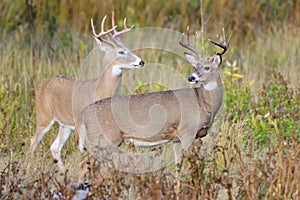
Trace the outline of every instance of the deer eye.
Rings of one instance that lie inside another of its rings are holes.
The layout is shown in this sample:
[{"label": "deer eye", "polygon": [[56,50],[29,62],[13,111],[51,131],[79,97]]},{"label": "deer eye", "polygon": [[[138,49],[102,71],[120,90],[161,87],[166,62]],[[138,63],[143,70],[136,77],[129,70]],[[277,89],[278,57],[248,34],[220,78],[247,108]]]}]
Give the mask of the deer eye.
[{"label": "deer eye", "polygon": [[122,55],[125,55],[125,53],[126,52],[122,51],[117,52]]},{"label": "deer eye", "polygon": [[209,66],[205,66],[204,69],[204,71],[209,71],[210,69],[210,67]]}]

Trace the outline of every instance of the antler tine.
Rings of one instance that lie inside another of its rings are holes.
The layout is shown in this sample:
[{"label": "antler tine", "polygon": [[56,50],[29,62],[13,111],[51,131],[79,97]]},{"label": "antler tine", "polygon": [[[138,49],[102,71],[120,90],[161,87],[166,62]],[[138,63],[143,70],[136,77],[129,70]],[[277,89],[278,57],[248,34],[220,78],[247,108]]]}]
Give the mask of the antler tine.
[{"label": "antler tine", "polygon": [[226,52],[229,47],[230,42],[231,38],[231,36],[230,36],[228,41],[226,41],[226,37],[225,33],[224,28],[222,29],[223,33],[224,42],[222,45],[220,42],[216,42],[210,39],[208,39],[209,41],[215,45],[216,45],[223,49],[223,51],[219,53],[216,53],[221,56]]},{"label": "antler tine", "polygon": [[107,15],[105,15],[101,23],[101,32],[98,34],[96,34],[94,25],[93,20],[94,19],[91,19],[91,23],[93,35],[101,41],[104,41],[102,37],[110,33],[114,30],[116,29],[117,25],[113,26],[112,28],[107,31],[104,31],[104,26]]},{"label": "antler tine", "polygon": [[[191,45],[190,42],[190,38],[189,27],[187,27],[187,43],[184,43],[184,32],[182,35],[179,42],[180,45],[188,49],[194,53],[195,53],[198,59],[202,58],[201,57],[201,54],[197,51],[196,47]],[[196,35],[195,37],[195,45],[196,43]]]},{"label": "antler tine", "polygon": [[[126,17],[125,17],[123,22],[123,26],[124,26],[123,30],[118,32],[115,28],[114,31],[114,35],[113,33],[112,37],[115,38],[118,36],[130,31],[134,26],[133,24],[130,28],[127,27],[126,22]],[[114,12],[112,12],[112,25],[113,27],[115,23],[114,20]]]}]

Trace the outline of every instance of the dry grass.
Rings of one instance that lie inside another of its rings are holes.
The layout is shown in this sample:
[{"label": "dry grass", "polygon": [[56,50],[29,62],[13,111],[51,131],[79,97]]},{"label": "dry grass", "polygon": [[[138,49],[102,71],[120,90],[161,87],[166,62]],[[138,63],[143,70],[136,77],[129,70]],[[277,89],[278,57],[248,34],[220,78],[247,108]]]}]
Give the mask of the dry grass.
[{"label": "dry grass", "polygon": [[[177,195],[175,192],[176,183],[173,172],[166,168],[152,173],[140,174],[134,174],[111,170],[108,175],[101,179],[91,177],[92,184],[91,189],[92,193],[90,197],[92,199],[97,197],[115,199],[119,198],[124,199],[153,199],[170,198],[174,199],[178,195],[182,199],[260,199],[264,198],[271,199],[297,199],[299,196],[300,173],[299,172],[300,150],[299,142],[296,137],[287,144],[284,139],[280,139],[278,145],[267,147],[264,151],[260,152],[255,151],[252,145],[245,146],[242,141],[244,122],[237,123],[233,126],[229,122],[225,122],[222,126],[222,137],[209,156],[205,157],[200,156],[197,152],[200,152],[202,141],[196,141],[193,146],[194,153],[185,158],[181,176],[181,192]],[[51,156],[40,152],[35,159],[30,161],[31,166],[29,171],[26,167],[28,163],[21,159],[11,159],[1,171],[1,188],[0,192],[6,199],[17,198],[30,198],[52,197],[54,192],[61,193],[62,198],[69,198],[77,192],[69,186],[76,181],[76,171],[74,163],[78,162],[80,155],[77,153],[69,154],[66,163],[73,163],[66,166],[71,170],[66,175],[60,175],[56,170],[55,164],[51,162]]]}]

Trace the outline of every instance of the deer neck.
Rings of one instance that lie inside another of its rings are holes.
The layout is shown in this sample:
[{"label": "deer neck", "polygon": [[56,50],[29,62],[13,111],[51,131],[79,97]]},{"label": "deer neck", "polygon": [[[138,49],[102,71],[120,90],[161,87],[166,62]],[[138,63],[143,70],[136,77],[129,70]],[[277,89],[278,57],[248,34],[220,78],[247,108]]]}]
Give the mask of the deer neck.
[{"label": "deer neck", "polygon": [[96,80],[97,82],[97,86],[95,96],[95,100],[98,100],[113,96],[118,90],[120,83],[122,75],[122,69],[120,66],[116,65],[113,63],[111,63],[105,70]]},{"label": "deer neck", "polygon": [[209,102],[211,109],[211,125],[213,121],[213,120],[221,105],[223,100],[223,87],[221,78],[219,74],[218,74],[216,78],[213,80],[203,85],[203,90],[207,93],[209,94],[210,98],[210,104]]}]

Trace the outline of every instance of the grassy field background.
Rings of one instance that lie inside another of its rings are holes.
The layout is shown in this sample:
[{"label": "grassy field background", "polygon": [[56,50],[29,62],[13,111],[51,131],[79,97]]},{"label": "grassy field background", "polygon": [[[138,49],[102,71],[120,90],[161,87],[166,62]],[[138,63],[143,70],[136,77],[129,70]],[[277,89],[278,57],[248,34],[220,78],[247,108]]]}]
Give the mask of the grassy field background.
[{"label": "grassy field background", "polygon": [[[5,199],[51,196],[50,188],[56,188],[65,198],[69,198],[75,191],[65,186],[76,181],[76,166],[83,157],[77,150],[74,137],[69,140],[63,151],[64,158],[69,171],[65,176],[60,176],[50,154],[49,148],[56,135],[57,130],[51,130],[39,147],[34,160],[28,160],[26,154],[29,148],[30,140],[35,130],[35,118],[34,101],[35,89],[41,80],[58,75],[76,76],[84,59],[94,47],[94,41],[91,36],[90,17],[99,22],[105,14],[109,15],[113,10],[121,26],[123,17],[127,17],[129,24],[134,24],[137,28],[150,27],[162,27],[184,32],[188,24],[193,32],[203,28],[205,37],[210,37],[218,34],[223,27],[233,35],[230,49],[225,58],[222,72],[225,92],[224,101],[211,132],[220,134],[218,144],[205,159],[198,155],[201,141],[194,142],[194,155],[185,159],[184,164],[186,175],[182,175],[182,198],[207,199],[223,198],[228,199],[300,199],[300,146],[299,142],[300,126],[300,81],[299,77],[300,65],[300,4],[298,0],[289,0],[215,1],[211,0],[189,1],[102,1],[92,0],[88,2],[68,0],[56,1],[15,1],[3,0],[0,4],[0,129],[1,181],[0,196]],[[174,182],[170,181],[165,170],[151,174],[126,174],[115,171],[112,176],[103,181],[98,181],[93,190],[93,195],[137,199],[142,197],[159,196],[174,198]],[[150,62],[156,51],[135,52],[146,61]],[[191,71],[187,67],[180,65],[174,67],[186,77]],[[173,67],[173,61],[161,56],[161,60]],[[207,47],[207,52],[214,52],[213,48]],[[123,183],[124,176],[129,182]],[[27,163],[31,163],[31,167],[27,168]],[[144,83],[136,82],[137,86]],[[153,86],[152,90],[160,89]],[[108,187],[108,183],[115,186]]]}]

